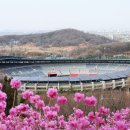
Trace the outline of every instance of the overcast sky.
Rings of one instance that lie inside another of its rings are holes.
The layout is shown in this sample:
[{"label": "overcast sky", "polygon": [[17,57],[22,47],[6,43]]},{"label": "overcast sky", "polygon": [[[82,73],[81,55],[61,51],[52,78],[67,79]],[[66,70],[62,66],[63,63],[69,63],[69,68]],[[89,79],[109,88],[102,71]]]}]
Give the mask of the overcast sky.
[{"label": "overcast sky", "polygon": [[0,31],[6,30],[13,31],[19,31],[40,30],[52,30],[66,28],[73,28],[82,30],[87,31],[93,31],[114,30],[129,30],[130,32],[130,0],[0,0]]}]

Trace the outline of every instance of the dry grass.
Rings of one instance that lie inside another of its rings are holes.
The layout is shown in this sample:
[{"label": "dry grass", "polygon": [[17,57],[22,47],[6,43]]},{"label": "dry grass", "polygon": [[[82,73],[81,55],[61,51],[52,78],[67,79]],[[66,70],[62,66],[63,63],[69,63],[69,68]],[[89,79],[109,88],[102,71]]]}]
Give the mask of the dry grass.
[{"label": "dry grass", "polygon": [[0,46],[0,53],[1,53],[4,54],[2,53],[7,54],[12,54],[10,53],[15,54],[25,54],[25,55],[29,53],[38,53],[36,52],[40,53],[44,52],[39,48],[41,47],[35,46],[36,45],[29,43],[31,44],[21,45],[17,46],[19,45],[13,45],[12,50],[10,46],[7,46],[9,45],[2,47],[4,46]]},{"label": "dry grass", "polygon": [[[129,107],[130,107],[130,91],[128,94],[128,91],[124,90],[123,91],[117,90],[104,90],[106,91],[100,90],[98,90],[93,92],[87,91],[83,93],[87,96],[89,96],[93,95],[97,97],[98,100],[97,109],[101,106],[103,105],[104,106],[108,107],[113,111],[115,111],[122,108]],[[76,105],[76,104],[73,100],[74,92],[63,92],[59,94],[62,95],[63,95],[67,97],[68,101],[67,105],[63,106],[61,106],[62,110],[61,108],[60,114],[64,114],[66,117],[73,112],[73,107],[77,106]],[[79,103],[81,104],[78,104],[78,108],[80,108],[86,112],[84,113],[87,113],[93,109],[90,107],[85,107],[83,103]],[[46,104],[48,104],[49,100],[47,97],[45,92],[41,94],[40,94]],[[51,101],[51,105],[53,105],[55,102],[56,101]]]},{"label": "dry grass", "polygon": [[41,56],[39,55],[43,56],[48,54],[52,54],[56,55],[58,54],[62,55],[61,54],[67,57],[69,56],[69,54],[75,50],[77,50],[79,48],[85,48],[89,46],[90,45],[86,45],[83,43],[77,46],[73,46],[57,47],[50,46],[48,47],[41,47],[36,45],[32,43],[27,43],[29,44],[19,45],[13,45],[11,50],[11,46],[7,45],[3,47],[4,46],[0,46],[0,55],[11,55],[9,54],[13,55],[11,54],[16,55],[25,55],[30,57],[31,56],[35,57],[37,56]]}]

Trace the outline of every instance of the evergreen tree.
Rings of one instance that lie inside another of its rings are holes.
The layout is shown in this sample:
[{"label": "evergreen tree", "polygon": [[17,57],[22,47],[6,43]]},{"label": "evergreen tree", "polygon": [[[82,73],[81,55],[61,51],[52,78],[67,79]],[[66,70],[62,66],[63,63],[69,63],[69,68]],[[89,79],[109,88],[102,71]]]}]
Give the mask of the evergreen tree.
[{"label": "evergreen tree", "polygon": [[15,105],[17,105],[17,97],[18,93],[17,90],[11,88],[10,83],[11,79],[10,79],[6,76],[5,75],[3,82],[3,87],[2,91],[6,93],[7,95],[7,99],[6,103],[7,101],[7,106],[5,112],[8,116],[9,112],[9,110],[13,107],[14,93],[16,91],[15,97],[16,101],[15,99]]}]

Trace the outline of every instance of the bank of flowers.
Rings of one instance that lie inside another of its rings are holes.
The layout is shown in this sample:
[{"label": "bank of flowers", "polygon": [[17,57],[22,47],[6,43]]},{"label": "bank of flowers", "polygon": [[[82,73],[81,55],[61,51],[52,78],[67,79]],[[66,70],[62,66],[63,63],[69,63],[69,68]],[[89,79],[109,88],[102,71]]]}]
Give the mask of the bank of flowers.
[{"label": "bank of flowers", "polygon": [[[86,96],[82,93],[78,92],[74,94],[74,100],[76,105],[73,109],[73,113],[66,119],[63,115],[59,114],[61,109],[61,105],[62,107],[68,104],[66,103],[69,102],[65,96],[59,96],[57,89],[53,88],[49,88],[46,95],[49,99],[49,103],[47,104],[46,105],[39,95],[34,94],[31,90],[27,90],[22,93],[22,97],[25,101],[25,103],[21,103],[18,105],[11,108],[8,115],[5,114],[6,102],[7,97],[5,93],[3,92],[2,91],[2,84],[0,84],[0,130],[130,130],[130,107],[120,110],[115,111],[117,112],[111,112],[110,109],[103,106],[97,109],[96,104],[97,106],[97,99],[93,96]],[[21,82],[17,80],[12,80],[10,84],[13,89],[19,89],[21,85]],[[85,108],[86,107],[90,107],[92,111],[88,113],[78,108],[78,104],[82,103],[80,102],[84,103]],[[56,101],[54,105],[50,105],[52,101]],[[67,110],[67,105],[66,108]]]}]

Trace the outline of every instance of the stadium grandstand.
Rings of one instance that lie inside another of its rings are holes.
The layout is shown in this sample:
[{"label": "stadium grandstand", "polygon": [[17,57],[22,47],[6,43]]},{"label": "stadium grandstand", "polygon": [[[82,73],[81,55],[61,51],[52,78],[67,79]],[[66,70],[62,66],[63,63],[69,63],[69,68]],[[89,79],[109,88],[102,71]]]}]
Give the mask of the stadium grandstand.
[{"label": "stadium grandstand", "polygon": [[126,85],[126,80],[130,75],[130,69],[129,65],[125,64],[100,64],[94,63],[96,64],[90,64],[80,63],[78,64],[72,63],[70,64],[52,64],[36,65],[32,65],[16,67],[8,68],[2,70],[7,76],[12,77],[16,79],[18,79],[22,81],[22,88],[23,90],[32,88],[36,91],[37,90],[41,90],[45,89],[46,90],[50,87],[56,87],[59,89],[69,89],[82,90],[80,91],[87,89],[106,88],[125,87]]}]

